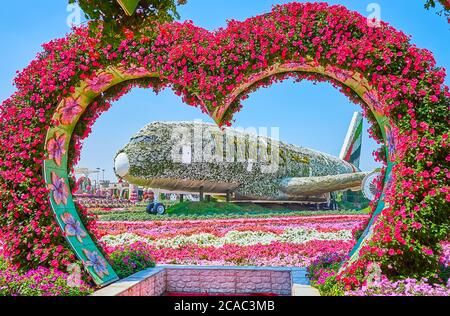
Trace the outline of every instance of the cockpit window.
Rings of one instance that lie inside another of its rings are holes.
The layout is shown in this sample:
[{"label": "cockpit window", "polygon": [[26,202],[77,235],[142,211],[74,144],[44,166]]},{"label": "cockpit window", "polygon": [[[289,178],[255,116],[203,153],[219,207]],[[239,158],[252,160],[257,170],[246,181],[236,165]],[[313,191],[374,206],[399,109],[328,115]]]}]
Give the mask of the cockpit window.
[{"label": "cockpit window", "polygon": [[155,136],[142,136],[134,138],[131,140],[131,144],[144,143],[142,142],[149,143],[155,141],[157,137]]}]

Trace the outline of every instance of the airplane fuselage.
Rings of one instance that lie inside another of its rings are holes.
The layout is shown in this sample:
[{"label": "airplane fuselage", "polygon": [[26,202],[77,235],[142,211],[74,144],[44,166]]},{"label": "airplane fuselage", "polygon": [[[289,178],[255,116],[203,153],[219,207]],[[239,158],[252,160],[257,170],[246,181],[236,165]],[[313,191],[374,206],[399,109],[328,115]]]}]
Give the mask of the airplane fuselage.
[{"label": "airplane fuselage", "polygon": [[257,136],[253,133],[231,129],[220,130],[216,125],[194,122],[156,122],[147,126],[136,135],[116,157],[115,170],[117,175],[133,184],[175,192],[198,193],[200,189],[206,194],[225,194],[232,191],[236,199],[242,200],[275,201],[290,201],[321,198],[327,193],[360,186],[365,175],[359,172],[358,168],[348,162],[324,153],[284,143],[266,136]]}]

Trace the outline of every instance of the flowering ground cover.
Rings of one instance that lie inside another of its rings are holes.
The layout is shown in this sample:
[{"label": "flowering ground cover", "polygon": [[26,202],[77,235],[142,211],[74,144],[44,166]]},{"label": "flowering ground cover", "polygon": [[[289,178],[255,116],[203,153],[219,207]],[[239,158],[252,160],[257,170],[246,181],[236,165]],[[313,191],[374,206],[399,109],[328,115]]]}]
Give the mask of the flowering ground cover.
[{"label": "flowering ground cover", "polygon": [[[99,222],[97,236],[103,242],[108,253],[107,257],[117,271],[124,277],[152,266],[154,260],[159,264],[214,265],[236,266],[270,266],[311,267],[313,284],[321,290],[323,295],[368,296],[450,296],[450,285],[448,281],[450,262],[450,242],[444,242],[442,246],[444,250],[440,260],[441,268],[439,274],[443,281],[439,284],[425,280],[408,279],[397,281],[389,281],[385,276],[356,290],[339,289],[329,280],[336,276],[336,269],[354,245],[352,231],[367,219],[369,215],[321,215],[315,216],[283,216],[273,217],[190,220],[180,220],[168,219],[156,221],[128,222]],[[24,273],[7,266],[2,260],[2,243],[0,239],[0,295],[89,295],[94,289],[82,281],[79,288],[67,286],[70,279],[68,274],[54,269],[40,268]]]},{"label": "flowering ground cover", "polygon": [[36,269],[29,270],[28,272],[24,273],[8,265],[2,258],[2,243],[0,240],[0,296],[85,296],[92,293],[93,289],[90,285],[81,280],[73,278],[68,274],[53,268],[40,267]]},{"label": "flowering ground cover", "polygon": [[448,281],[450,260],[450,243],[446,242],[442,244],[443,251],[440,262],[441,270],[436,272],[436,279],[432,281],[425,279],[418,280],[410,278],[398,281],[391,281],[381,275],[379,279],[356,290],[349,290],[339,287],[332,281],[336,276],[337,270],[356,242],[352,235],[357,227],[367,219],[369,215],[341,215],[320,213],[316,216],[284,216],[270,217],[216,218],[197,220],[179,220],[172,218],[156,221],[126,222],[128,221],[99,222],[98,236],[105,245],[106,251],[117,253],[131,249],[138,251],[146,250],[158,264],[210,265],[239,266],[265,266],[314,267],[325,258],[335,266],[316,269],[312,277],[314,286],[318,287],[324,295],[367,296],[450,296],[450,285]]},{"label": "flowering ground cover", "polygon": [[410,279],[394,282],[390,281],[386,278],[382,278],[382,280],[372,283],[374,284],[363,286],[360,290],[354,291],[350,291],[345,293],[346,296],[450,296],[450,284],[447,282],[447,286],[435,284],[429,284],[427,279],[423,279],[419,281],[415,279]]},{"label": "flowering ground cover", "polygon": [[[146,204],[138,207],[116,208],[90,208],[88,213],[98,216],[100,221],[128,222],[175,220],[196,220],[219,219],[265,218],[271,218],[283,216],[305,216],[332,215],[336,214],[336,211],[315,211],[300,209],[291,210],[286,207],[281,205],[268,208],[254,204],[245,204],[210,202],[186,202],[176,204],[168,208],[167,213],[164,217],[145,213]],[[370,214],[370,208],[362,210],[341,210],[338,214],[345,215],[353,215]],[[164,201],[163,204],[168,205]]]},{"label": "flowering ground cover", "polygon": [[434,272],[431,279],[423,278],[419,279],[409,278],[405,278],[395,281],[390,280],[382,274],[380,269],[375,266],[369,268],[370,272],[366,277],[366,281],[360,288],[353,290],[341,283],[335,282],[338,275],[338,271],[346,257],[339,254],[326,254],[319,256],[312,262],[308,268],[308,272],[313,286],[319,289],[322,295],[327,296],[428,296],[450,296],[450,268],[450,242],[447,241],[442,243],[443,252],[440,258],[440,266],[439,270]]},{"label": "flowering ground cover", "polygon": [[318,256],[329,253],[347,254],[354,245],[352,230],[357,227],[367,219],[367,215],[334,215],[330,216],[291,216],[268,218],[249,218],[233,219],[152,221],[138,222],[99,222],[98,236],[105,245],[108,252],[116,251],[130,247],[146,247],[158,264],[222,265],[257,266],[287,266],[306,267]]}]

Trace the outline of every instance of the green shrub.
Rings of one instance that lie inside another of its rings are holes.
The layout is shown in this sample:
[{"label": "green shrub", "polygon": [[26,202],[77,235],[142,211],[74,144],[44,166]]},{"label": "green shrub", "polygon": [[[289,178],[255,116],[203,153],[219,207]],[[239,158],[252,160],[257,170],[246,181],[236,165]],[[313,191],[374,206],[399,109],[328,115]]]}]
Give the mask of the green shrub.
[{"label": "green shrub", "polygon": [[308,272],[311,282],[312,286],[318,289],[322,296],[343,296],[345,293],[345,289],[344,284],[336,280],[336,275],[343,262],[348,258],[344,255],[332,254],[327,254],[319,257],[308,267]]},{"label": "green shrub", "polygon": [[336,280],[336,276],[331,276],[324,281],[324,283],[320,284],[313,283],[312,285],[318,289],[322,297],[323,296],[345,296],[345,288],[343,283],[339,282]]}]

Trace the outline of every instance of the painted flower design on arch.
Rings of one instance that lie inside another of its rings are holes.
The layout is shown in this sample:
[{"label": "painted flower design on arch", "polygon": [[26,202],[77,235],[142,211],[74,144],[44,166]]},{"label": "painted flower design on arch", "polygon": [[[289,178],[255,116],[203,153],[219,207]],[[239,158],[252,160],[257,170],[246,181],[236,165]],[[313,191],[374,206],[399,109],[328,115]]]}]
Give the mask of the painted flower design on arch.
[{"label": "painted flower design on arch", "polygon": [[377,93],[374,91],[369,91],[364,94],[364,96],[367,100],[371,106],[372,106],[378,111],[382,111],[383,108],[382,103],[379,99]]},{"label": "painted flower design on arch", "polygon": [[342,69],[338,67],[333,66],[329,66],[327,70],[328,71],[334,75],[338,80],[342,82],[345,82],[354,76],[354,72],[347,71]]},{"label": "painted flower design on arch", "polygon": [[112,81],[114,77],[113,75],[108,73],[104,73],[96,76],[91,79],[86,80],[87,85],[87,89],[92,91],[96,93],[101,93]]},{"label": "painted flower design on arch", "polygon": [[76,116],[78,116],[83,110],[83,109],[80,105],[77,99],[72,98],[68,98],[64,100],[64,105],[58,109],[58,113],[60,114],[60,122],[64,125],[71,125]]},{"label": "painted flower design on arch", "polygon": [[305,62],[293,62],[287,63],[282,65],[283,68],[286,68],[294,70],[301,68],[311,68],[310,64],[308,62],[304,61]]},{"label": "painted flower design on arch", "polygon": [[67,205],[67,201],[69,194],[69,190],[67,185],[65,182],[64,178],[60,178],[55,172],[52,172],[51,175],[52,182],[49,186],[50,189],[53,195],[54,200],[57,205]]},{"label": "painted flower design on arch", "polygon": [[64,213],[61,217],[62,220],[66,226],[65,225],[64,231],[66,235],[72,237],[76,237],[80,243],[83,243],[83,239],[87,236],[86,232],[81,228],[81,223],[73,217],[73,215],[69,213]]},{"label": "painted flower design on arch", "polygon": [[90,251],[86,249],[83,249],[83,253],[86,255],[87,259],[84,263],[85,263],[86,267],[92,267],[94,271],[99,277],[103,279],[105,275],[106,276],[110,274],[109,273],[106,261],[97,251]]},{"label": "painted flower design on arch", "polygon": [[387,126],[385,126],[385,127],[387,142],[388,152],[389,150],[390,161],[393,162],[395,161],[395,151],[396,145],[395,138],[391,129]]},{"label": "painted flower design on arch", "polygon": [[131,76],[144,76],[149,74],[149,72],[146,68],[142,67],[139,67],[134,65],[124,71],[125,74]]},{"label": "painted flower design on arch", "polygon": [[63,156],[66,154],[65,146],[66,144],[67,138],[66,134],[61,134],[56,133],[54,137],[50,139],[47,145],[48,157],[50,159],[54,160],[57,165],[61,166]]}]

